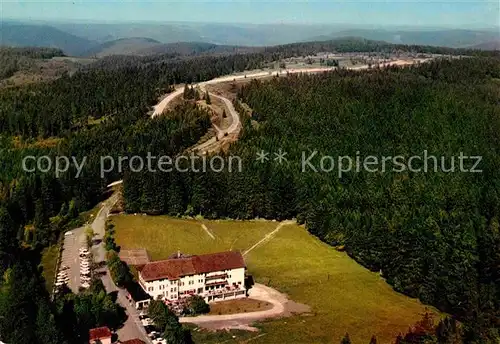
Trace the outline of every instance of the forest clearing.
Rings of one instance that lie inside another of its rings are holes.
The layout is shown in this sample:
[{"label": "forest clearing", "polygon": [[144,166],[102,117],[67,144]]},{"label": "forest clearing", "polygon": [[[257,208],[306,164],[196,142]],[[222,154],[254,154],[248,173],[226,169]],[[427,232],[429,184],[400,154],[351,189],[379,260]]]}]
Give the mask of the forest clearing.
[{"label": "forest clearing", "polygon": [[[290,343],[329,343],[338,341],[347,331],[354,343],[368,343],[372,335],[376,335],[379,343],[391,343],[399,333],[405,333],[410,326],[420,319],[425,312],[435,312],[418,301],[396,292],[378,274],[369,271],[358,264],[344,253],[338,251],[311,235],[302,226],[286,224],[271,239],[257,246],[245,256],[248,271],[256,281],[286,293],[291,300],[308,305],[312,308],[312,315],[300,315],[262,322],[256,326],[267,334],[251,341],[255,343],[285,342]],[[120,215],[112,218],[116,229],[116,242],[123,249],[145,248],[149,252],[153,260],[164,259],[178,250],[186,254],[196,254],[229,250],[247,250],[275,229],[280,223],[275,221],[187,220],[164,216]],[[202,342],[217,342],[221,339],[199,331],[192,334],[202,337]],[[204,230],[200,224],[205,225],[215,237],[215,241]],[[245,333],[241,338],[247,338]]]}]

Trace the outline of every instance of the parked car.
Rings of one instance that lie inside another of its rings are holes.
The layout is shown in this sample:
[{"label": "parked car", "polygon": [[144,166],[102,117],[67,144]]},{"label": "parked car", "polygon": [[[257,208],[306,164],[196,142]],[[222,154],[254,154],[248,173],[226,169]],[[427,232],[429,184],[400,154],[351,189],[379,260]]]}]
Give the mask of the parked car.
[{"label": "parked car", "polygon": [[148,334],[148,336],[149,338],[154,340],[155,339],[160,337],[160,333],[156,331],[152,331],[152,332]]},{"label": "parked car", "polygon": [[151,319],[149,318],[143,318],[145,319],[141,319],[141,322],[143,326],[146,326],[153,325],[153,323]]},{"label": "parked car", "polygon": [[145,330],[148,335],[151,333],[156,332],[154,326],[150,325],[146,326],[144,326]]}]

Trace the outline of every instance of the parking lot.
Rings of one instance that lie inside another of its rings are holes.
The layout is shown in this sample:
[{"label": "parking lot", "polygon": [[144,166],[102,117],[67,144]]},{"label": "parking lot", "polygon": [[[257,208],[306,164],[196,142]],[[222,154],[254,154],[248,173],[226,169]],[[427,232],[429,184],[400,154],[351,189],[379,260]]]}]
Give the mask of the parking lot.
[{"label": "parking lot", "polygon": [[60,267],[60,272],[65,265],[67,267],[66,272],[69,279],[67,283],[68,287],[75,293],[77,294],[81,285],[80,272],[81,269],[80,264],[81,259],[79,255],[79,249],[85,247],[86,247],[86,239],[84,226],[68,232],[65,234]]}]

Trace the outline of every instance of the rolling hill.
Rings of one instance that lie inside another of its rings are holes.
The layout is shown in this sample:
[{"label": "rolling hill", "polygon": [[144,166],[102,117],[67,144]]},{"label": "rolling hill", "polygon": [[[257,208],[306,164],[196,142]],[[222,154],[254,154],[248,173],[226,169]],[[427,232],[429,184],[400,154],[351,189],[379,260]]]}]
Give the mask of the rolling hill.
[{"label": "rolling hill", "polygon": [[485,42],[471,46],[470,47],[470,48],[484,50],[500,50],[500,39],[495,40],[486,42]]},{"label": "rolling hill", "polygon": [[48,47],[61,49],[67,55],[79,55],[97,45],[97,43],[88,39],[76,36],[47,25],[33,25],[8,22],[3,22],[0,26],[0,45],[18,47]]},{"label": "rolling hill", "polygon": [[310,38],[309,41],[324,40],[341,37],[361,37],[366,39],[382,41],[398,44],[421,45],[441,46],[459,48],[472,46],[496,40],[499,36],[498,32],[485,30],[478,31],[474,30],[387,30],[377,29],[373,30],[359,29],[353,30],[345,30],[332,33],[328,35],[324,35]]},{"label": "rolling hill", "polygon": [[[168,53],[187,55],[208,51],[218,53],[247,51],[255,47],[287,44],[296,42],[323,41],[344,37],[360,37],[366,39],[393,43],[453,47],[478,47],[479,50],[497,46],[491,42],[499,41],[498,31],[493,30],[446,30],[409,28],[405,29],[375,29],[329,25],[269,24],[265,25],[241,24],[187,23],[129,23],[111,24],[89,23],[26,23],[11,21],[2,21],[0,28],[0,45],[17,46],[52,47],[62,49],[66,55],[100,57],[112,55],[146,55]],[[189,44],[177,42],[194,42]],[[210,45],[217,45],[217,49]]]},{"label": "rolling hill", "polygon": [[[85,55],[92,56],[100,57],[112,55],[147,55],[148,50],[159,45],[163,45],[158,41],[153,39],[141,37],[135,37],[133,38],[124,38],[106,42],[98,45],[94,47],[85,53]],[[142,50],[147,53],[141,53]]]}]

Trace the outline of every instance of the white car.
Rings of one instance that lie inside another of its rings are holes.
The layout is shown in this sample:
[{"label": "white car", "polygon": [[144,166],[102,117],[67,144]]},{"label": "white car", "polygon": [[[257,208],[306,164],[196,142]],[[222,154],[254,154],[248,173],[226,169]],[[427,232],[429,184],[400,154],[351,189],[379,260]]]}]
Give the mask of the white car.
[{"label": "white car", "polygon": [[153,325],[153,323],[151,319],[149,318],[145,318],[141,320],[142,325],[144,326],[148,326]]},{"label": "white car", "polygon": [[150,339],[154,340],[159,338],[160,337],[160,333],[156,331],[153,331],[149,333],[148,336]]},{"label": "white car", "polygon": [[69,236],[73,234],[71,231],[69,231],[64,234],[65,236]]}]

